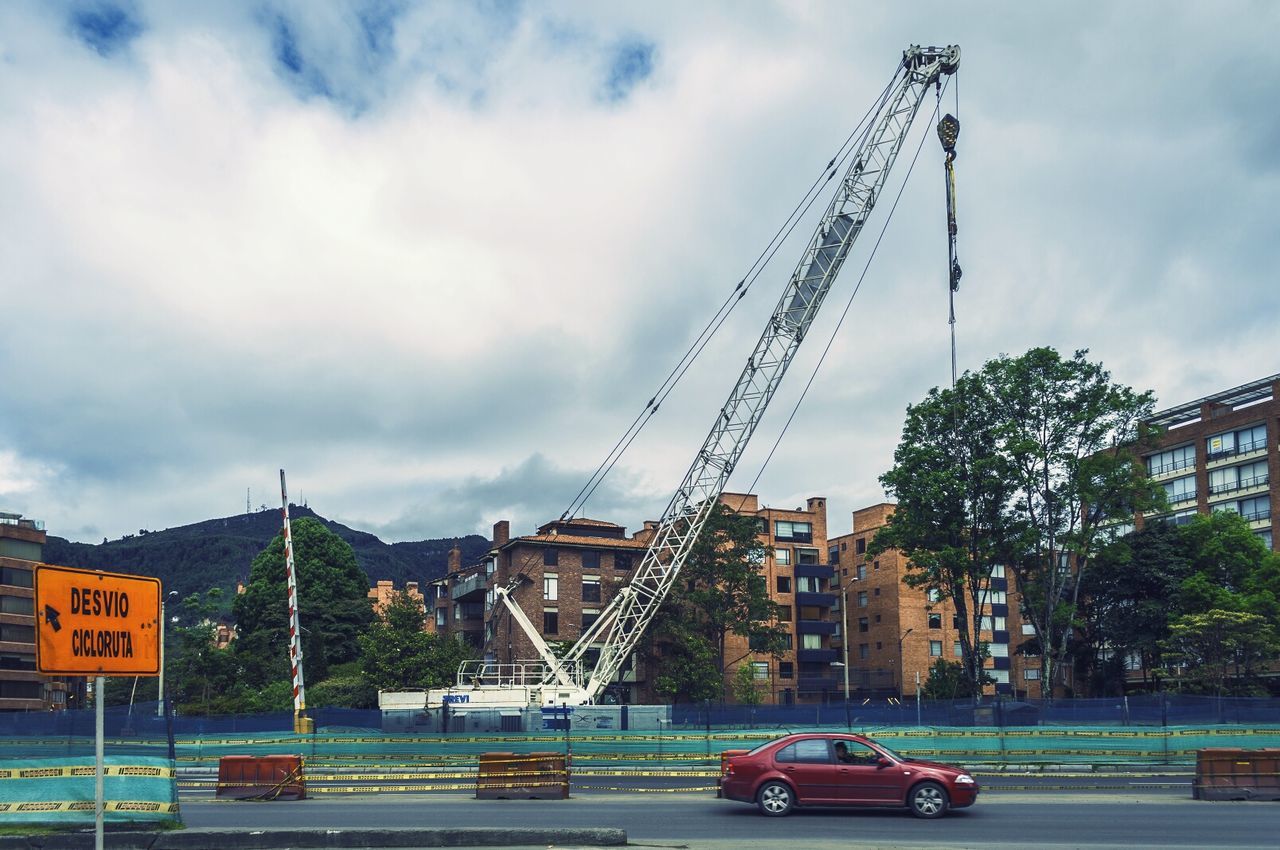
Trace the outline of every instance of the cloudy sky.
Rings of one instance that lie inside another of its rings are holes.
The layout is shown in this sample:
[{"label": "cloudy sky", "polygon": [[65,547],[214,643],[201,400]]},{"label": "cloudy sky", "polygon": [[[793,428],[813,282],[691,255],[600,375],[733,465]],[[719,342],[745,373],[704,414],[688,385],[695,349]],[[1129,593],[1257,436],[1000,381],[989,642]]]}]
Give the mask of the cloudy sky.
[{"label": "cloudy sky", "polygon": [[[394,541],[479,532],[507,517],[519,533],[560,514],[764,246],[890,77],[905,45],[957,43],[964,50],[958,82],[944,97],[963,122],[957,165],[962,283],[957,303],[960,368],[1038,345],[1089,349],[1122,383],[1155,391],[1163,407],[1278,372],[1280,145],[1278,3],[573,3],[260,0],[246,3],[28,2],[0,5],[0,508],[45,520],[49,533],[87,541],[229,515],[278,502],[278,468],[287,469],[292,496],[326,515]],[[883,499],[877,477],[889,467],[906,405],[949,379],[943,179],[928,101],[906,150],[930,134],[857,297],[849,301],[889,205],[882,202],[731,483],[781,508],[826,495],[833,534],[850,530],[849,511]],[[584,511],[634,528],[660,513],[728,392],[809,235],[802,225]],[[832,346],[771,461],[760,470],[830,339]],[[905,156],[889,185],[908,176]]]}]

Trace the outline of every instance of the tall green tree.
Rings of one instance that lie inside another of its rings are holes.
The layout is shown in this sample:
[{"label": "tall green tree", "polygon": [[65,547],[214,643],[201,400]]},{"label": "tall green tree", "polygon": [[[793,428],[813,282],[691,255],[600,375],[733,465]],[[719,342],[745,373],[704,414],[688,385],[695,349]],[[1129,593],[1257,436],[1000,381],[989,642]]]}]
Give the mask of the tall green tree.
[{"label": "tall green tree", "polygon": [[[291,524],[298,589],[298,605],[303,634],[304,675],[307,681],[318,682],[326,677],[329,665],[353,661],[359,654],[357,639],[374,616],[367,597],[370,581],[358,565],[350,545],[313,518],[303,518]],[[279,678],[276,658],[287,660],[289,616],[287,601],[287,578],[282,535],[278,535],[252,562],[248,584],[232,605],[238,628],[237,653],[246,656],[244,662],[251,682],[260,685]]]},{"label": "tall green tree", "polygon": [[728,685],[724,678],[727,639],[732,634],[746,639],[753,652],[777,655],[785,648],[787,629],[780,624],[761,569],[765,556],[755,517],[737,514],[721,503],[716,505],[691,549],[680,576],[650,628],[649,656],[658,657],[657,691],[676,700],[699,700],[725,696]]},{"label": "tall green tree", "polygon": [[1260,665],[1280,657],[1280,640],[1275,627],[1258,614],[1214,609],[1203,613],[1189,614],[1176,618],[1170,625],[1170,637],[1165,641],[1169,660],[1189,668],[1190,678],[1209,692],[1224,696],[1230,690],[1240,694],[1253,694]]},{"label": "tall green tree", "polygon": [[1026,528],[1012,513],[1014,471],[1009,458],[1000,451],[1001,423],[993,412],[990,394],[980,375],[964,374],[953,388],[933,389],[921,403],[909,407],[892,469],[879,479],[898,504],[885,527],[879,531],[868,550],[872,556],[897,548],[909,559],[905,583],[931,591],[938,599],[951,601],[956,611],[961,651],[961,670],[969,684],[964,695],[981,694],[980,685],[988,680],[982,666],[986,653],[979,638],[981,619],[987,613],[993,568],[1013,561]]},{"label": "tall green tree", "polygon": [[425,614],[419,601],[405,592],[397,592],[392,595],[380,615],[359,638],[361,672],[376,691],[390,691],[441,687],[454,684],[460,662],[477,657],[476,650],[455,636],[443,637],[425,632]]},{"label": "tall green tree", "polygon": [[1051,348],[1036,348],[1019,357],[1002,356],[985,364],[978,376],[991,399],[990,415],[999,435],[999,451],[1012,473],[1014,519],[1020,528],[1020,556],[1009,563],[1024,601],[1025,611],[1041,647],[1041,679],[1050,695],[1063,684],[1071,642],[1078,624],[1081,585],[1105,536],[1106,526],[1162,503],[1161,492],[1147,480],[1135,454],[1148,439],[1141,424],[1152,414],[1153,394],[1117,384],[1100,364],[1088,361],[1084,349],[1065,359]]},{"label": "tall green tree", "polygon": [[1124,692],[1127,657],[1138,658],[1144,682],[1151,683],[1153,673],[1161,668],[1164,642],[1169,634],[1169,621],[1179,587],[1193,572],[1183,529],[1165,523],[1154,522],[1103,547],[1081,581],[1081,633],[1079,666],[1092,682],[1092,689],[1113,695]]}]

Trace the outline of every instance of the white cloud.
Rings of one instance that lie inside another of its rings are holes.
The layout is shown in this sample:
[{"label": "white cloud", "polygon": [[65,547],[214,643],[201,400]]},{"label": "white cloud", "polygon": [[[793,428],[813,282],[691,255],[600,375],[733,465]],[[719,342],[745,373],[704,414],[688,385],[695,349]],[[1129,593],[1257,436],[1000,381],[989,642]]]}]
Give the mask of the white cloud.
[{"label": "white cloud", "polygon": [[[281,3],[186,8],[151,2],[130,8],[139,29],[102,56],[49,6],[0,10],[0,146],[0,253],[7,258],[0,299],[22,310],[0,339],[0,357],[28,375],[0,389],[0,482],[0,496],[72,537],[170,526],[241,510],[245,490],[272,505],[279,466],[315,509],[405,539],[482,531],[507,514],[524,528],[554,518],[637,412],[879,90],[907,43],[961,43],[960,258],[966,272],[958,302],[961,368],[1038,344],[1091,348],[1121,382],[1155,389],[1169,405],[1276,371],[1270,334],[1280,299],[1273,285],[1275,167],[1261,155],[1275,118],[1262,115],[1280,60],[1252,44],[1280,15],[1272,6],[1032,8],[777,6],[430,4],[338,4]],[[833,532],[847,529],[847,512],[882,497],[876,478],[890,463],[905,406],[949,378],[940,164],[926,115],[920,121],[926,146],[876,261],[809,395],[756,488],[767,504],[827,495]],[[629,455],[593,515],[634,526],[661,510],[746,356],[807,234],[803,227]],[[871,247],[867,234],[730,486],[750,484],[817,359]],[[609,74],[630,44],[652,62],[619,102],[607,98]]]}]

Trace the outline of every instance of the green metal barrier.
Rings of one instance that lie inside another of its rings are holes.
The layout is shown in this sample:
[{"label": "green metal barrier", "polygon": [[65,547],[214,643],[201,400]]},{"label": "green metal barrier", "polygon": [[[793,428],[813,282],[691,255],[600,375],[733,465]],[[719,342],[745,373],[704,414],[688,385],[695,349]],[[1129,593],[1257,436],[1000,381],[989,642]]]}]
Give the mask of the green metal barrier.
[{"label": "green metal barrier", "polygon": [[[93,825],[95,818],[95,768],[92,758],[45,758],[0,761],[0,826],[19,825]],[[104,820],[108,823],[136,823],[169,824],[180,822],[175,775],[168,759],[131,756],[110,756],[105,759],[104,794]]]}]

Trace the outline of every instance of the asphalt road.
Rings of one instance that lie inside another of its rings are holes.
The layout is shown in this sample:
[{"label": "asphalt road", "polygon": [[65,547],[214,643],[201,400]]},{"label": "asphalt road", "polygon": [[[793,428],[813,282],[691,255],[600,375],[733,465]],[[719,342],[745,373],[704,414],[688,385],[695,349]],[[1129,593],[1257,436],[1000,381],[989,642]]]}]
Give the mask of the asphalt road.
[{"label": "asphalt road", "polygon": [[1080,792],[1008,792],[989,795],[971,809],[953,812],[940,821],[921,821],[895,810],[808,810],[780,819],[763,818],[753,807],[700,794],[583,794],[567,800],[512,800],[482,801],[460,794],[417,794],[350,796],[290,802],[183,801],[182,814],[188,827],[263,829],[293,827],[340,829],[412,827],[614,827],[626,829],[630,843],[711,850],[732,847],[855,847],[1112,848],[1179,847],[1196,848],[1275,848],[1280,805],[1276,803],[1200,802],[1178,793]]}]

